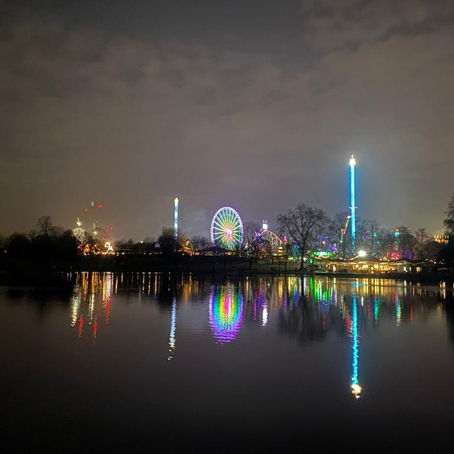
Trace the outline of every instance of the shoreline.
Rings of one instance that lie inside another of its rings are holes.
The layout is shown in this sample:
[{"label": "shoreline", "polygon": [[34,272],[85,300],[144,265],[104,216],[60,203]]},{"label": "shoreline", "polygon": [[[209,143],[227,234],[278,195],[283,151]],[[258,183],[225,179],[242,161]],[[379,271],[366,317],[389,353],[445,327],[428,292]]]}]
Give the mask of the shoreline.
[{"label": "shoreline", "polygon": [[454,287],[454,274],[440,273],[332,273],[302,270],[279,270],[273,267],[268,267],[245,269],[241,267],[212,267],[208,268],[194,267],[157,267],[153,269],[149,267],[135,267],[131,269],[119,269],[115,267],[56,267],[52,269],[44,269],[40,267],[17,270],[0,270],[0,285],[4,285],[6,281],[14,281],[27,280],[46,281],[67,274],[90,273],[109,273],[120,274],[153,273],[171,275],[188,275],[218,278],[222,277],[239,278],[263,276],[285,277],[292,276],[303,276],[320,278],[345,279],[387,280],[406,281],[411,283],[434,284],[439,285],[444,281],[446,288]]}]

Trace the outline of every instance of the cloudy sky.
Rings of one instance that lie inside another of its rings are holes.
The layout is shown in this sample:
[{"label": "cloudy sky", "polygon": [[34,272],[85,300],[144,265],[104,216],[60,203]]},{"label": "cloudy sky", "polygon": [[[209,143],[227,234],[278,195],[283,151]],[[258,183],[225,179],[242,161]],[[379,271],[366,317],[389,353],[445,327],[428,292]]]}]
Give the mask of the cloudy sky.
[{"label": "cloudy sky", "polygon": [[446,207],[454,188],[454,2],[450,0],[241,0],[190,0],[6,1],[0,1],[0,109],[1,164],[0,233],[31,230],[39,216],[49,213],[57,225],[74,228],[76,219],[91,202],[102,203],[101,224],[113,225],[116,238],[157,236],[163,225],[172,225],[174,196],[179,196],[181,224],[188,234],[208,234],[211,215],[221,206],[235,206],[245,220],[268,220],[272,228],[277,214],[301,202],[324,209],[329,215],[348,208],[348,154],[356,153],[358,164],[358,215],[379,220],[386,227],[406,225],[435,232],[441,228]]}]

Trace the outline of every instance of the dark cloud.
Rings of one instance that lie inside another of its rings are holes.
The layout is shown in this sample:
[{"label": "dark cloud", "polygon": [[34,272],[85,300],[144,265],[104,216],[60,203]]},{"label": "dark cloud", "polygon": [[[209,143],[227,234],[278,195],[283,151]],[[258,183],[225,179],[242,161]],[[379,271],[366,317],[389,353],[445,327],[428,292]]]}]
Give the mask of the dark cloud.
[{"label": "dark cloud", "polygon": [[[434,230],[440,228],[444,209],[453,190],[451,171],[454,162],[451,120],[453,113],[454,41],[449,2],[351,2],[304,2],[302,8],[295,2],[289,12],[301,12],[291,32],[312,48],[287,61],[272,52],[241,51],[241,46],[219,45],[224,32],[214,35],[212,42],[201,36],[156,39],[123,30],[115,34],[99,26],[83,27],[58,14],[24,12],[8,16],[0,33],[0,130],[2,142],[2,189],[0,231],[31,228],[38,215],[51,214],[57,223],[69,226],[90,200],[103,201],[105,222],[114,224],[119,237],[157,236],[161,226],[172,224],[172,201],[176,194],[181,198],[181,220],[188,233],[208,233],[210,215],[220,206],[231,203],[248,220],[274,219],[276,214],[301,201],[324,208],[330,213],[348,207],[347,166],[349,152],[357,153],[359,165],[359,212],[391,226],[409,224]],[[225,42],[255,41],[232,25]],[[278,34],[283,48],[288,37]]]},{"label": "dark cloud", "polygon": [[438,30],[442,26],[452,26],[454,15],[454,3],[450,0],[345,0],[341,1],[333,0],[302,0],[302,8],[307,17],[305,25],[306,36],[312,44],[321,49],[329,50],[345,46],[359,45],[369,41],[385,39],[392,35],[405,35]]}]

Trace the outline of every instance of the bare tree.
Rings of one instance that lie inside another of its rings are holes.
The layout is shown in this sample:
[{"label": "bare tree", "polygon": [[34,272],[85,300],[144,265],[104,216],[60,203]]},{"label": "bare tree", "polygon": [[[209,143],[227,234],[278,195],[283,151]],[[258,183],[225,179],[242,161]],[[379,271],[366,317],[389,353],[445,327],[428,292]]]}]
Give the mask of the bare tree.
[{"label": "bare tree", "polygon": [[451,237],[454,236],[454,192],[451,197],[450,201],[448,204],[448,209],[445,213],[447,217],[444,221],[444,224],[447,229],[447,232]]},{"label": "bare tree", "polygon": [[421,228],[416,231],[414,236],[415,240],[414,249],[414,257],[420,260],[426,261],[427,260],[436,258],[441,249],[441,245],[433,240],[429,234],[424,228]]},{"label": "bare tree", "polygon": [[247,244],[252,244],[255,238],[255,234],[259,232],[260,232],[261,228],[260,224],[254,221],[246,221],[244,225],[244,243]]},{"label": "bare tree", "polygon": [[285,234],[294,240],[301,254],[301,265],[300,270],[304,269],[304,258],[310,248],[315,247],[318,243],[318,239],[328,222],[328,218],[323,211],[317,208],[309,207],[303,203],[299,203],[294,210],[289,210],[284,214],[278,214],[277,221],[278,228],[281,234]]},{"label": "bare tree", "polygon": [[381,228],[376,232],[377,235],[375,239],[375,245],[376,257],[380,259],[385,259],[383,258],[389,259],[393,250],[394,240],[394,236],[393,232],[387,229]]},{"label": "bare tree", "polygon": [[350,230],[348,227],[349,213],[346,211],[342,211],[335,214],[332,219],[331,218],[327,227],[331,243],[335,243],[340,256],[344,258],[351,254],[351,241]]},{"label": "bare tree", "polygon": [[194,250],[198,251],[207,247],[210,243],[207,237],[195,235],[191,238],[190,242]]},{"label": "bare tree", "polygon": [[421,228],[416,231],[414,237],[417,243],[418,244],[423,245],[429,242],[431,238],[428,232],[427,233],[425,228]]},{"label": "bare tree", "polygon": [[39,236],[47,238],[55,235],[56,231],[52,221],[51,216],[47,215],[45,216],[41,216],[38,220],[36,226],[36,234]]},{"label": "bare tree", "polygon": [[416,241],[409,228],[405,226],[401,226],[395,230],[395,246],[396,244],[398,254],[400,258],[404,258],[411,259],[413,256],[413,251]]},{"label": "bare tree", "polygon": [[377,256],[378,250],[377,238],[379,233],[381,229],[380,225],[377,221],[373,220],[365,219],[360,219],[357,229],[357,250],[362,249],[366,251],[368,255],[373,256]]},{"label": "bare tree", "polygon": [[158,242],[160,246],[160,251],[165,254],[173,253],[179,251],[185,240],[185,235],[181,228],[178,232],[178,236],[179,237],[175,238],[174,231],[173,227],[163,227],[162,232],[158,239]]}]

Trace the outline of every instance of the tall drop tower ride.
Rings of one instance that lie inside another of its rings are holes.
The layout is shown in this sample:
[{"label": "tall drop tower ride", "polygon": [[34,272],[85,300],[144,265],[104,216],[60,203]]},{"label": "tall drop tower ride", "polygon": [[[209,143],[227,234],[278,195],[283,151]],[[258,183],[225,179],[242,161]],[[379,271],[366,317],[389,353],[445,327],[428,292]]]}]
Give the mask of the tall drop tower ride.
[{"label": "tall drop tower ride", "polygon": [[180,199],[176,198],[174,200],[174,237],[176,241],[178,237],[178,216],[179,204],[179,200]]},{"label": "tall drop tower ride", "polygon": [[356,199],[355,178],[355,174],[356,160],[353,153],[351,156],[349,163],[350,165],[350,205],[351,217],[350,222],[351,230],[352,254],[355,254],[355,247],[356,225]]}]

